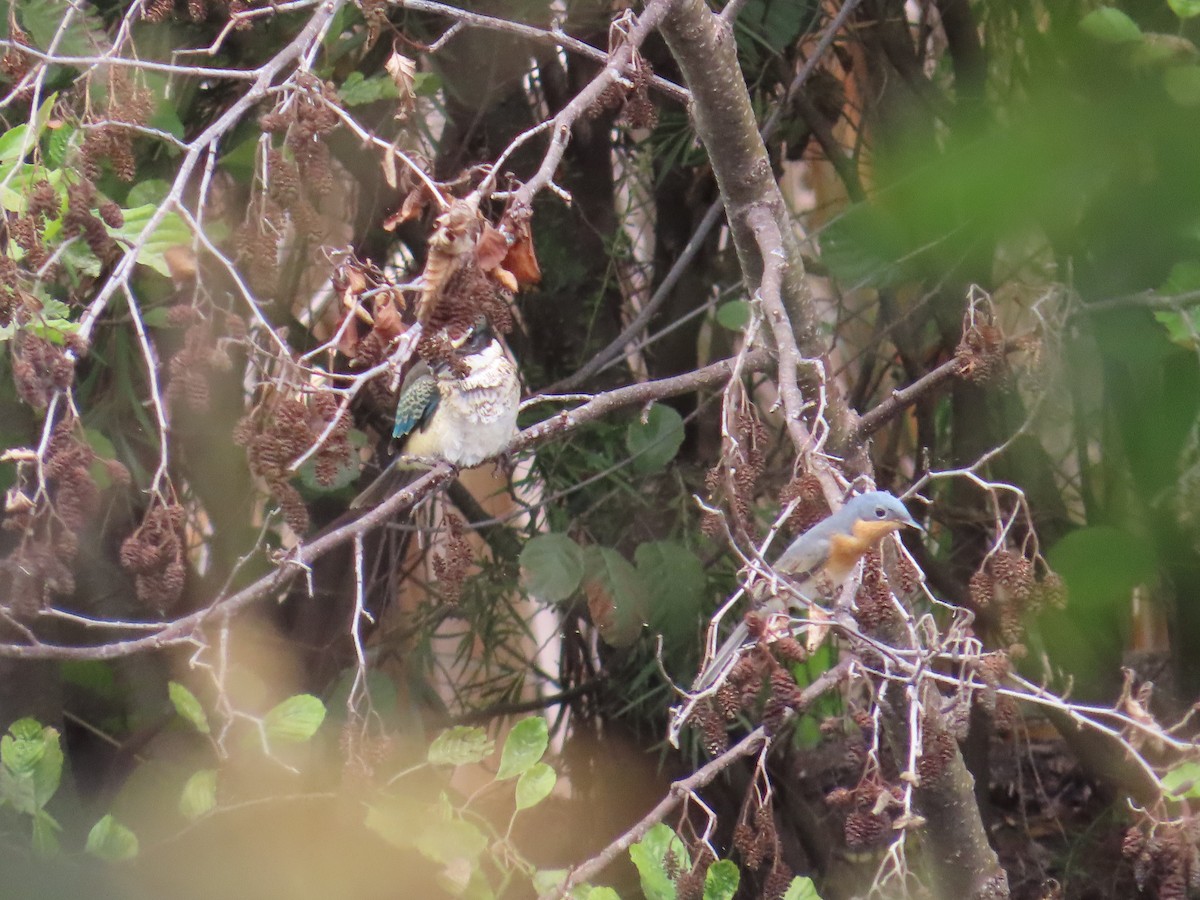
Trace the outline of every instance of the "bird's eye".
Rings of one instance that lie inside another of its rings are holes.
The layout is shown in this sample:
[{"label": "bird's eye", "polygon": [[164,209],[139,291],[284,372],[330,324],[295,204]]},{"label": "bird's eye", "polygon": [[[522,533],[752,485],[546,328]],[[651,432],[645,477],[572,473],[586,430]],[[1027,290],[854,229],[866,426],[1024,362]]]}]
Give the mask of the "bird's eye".
[{"label": "bird's eye", "polygon": [[880,506],[876,507],[874,511],[877,518],[882,519],[886,518],[887,514],[887,511],[884,507]]}]

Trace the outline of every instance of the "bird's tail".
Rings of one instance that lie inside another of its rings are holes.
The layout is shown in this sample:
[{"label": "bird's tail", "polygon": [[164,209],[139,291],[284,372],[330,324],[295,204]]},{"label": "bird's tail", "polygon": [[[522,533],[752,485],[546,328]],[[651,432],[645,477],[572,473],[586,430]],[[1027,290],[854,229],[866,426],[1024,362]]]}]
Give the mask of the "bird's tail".
[{"label": "bird's tail", "polygon": [[403,464],[401,457],[398,457],[371,482],[369,486],[351,501],[350,509],[363,509],[377,506],[394,493],[401,490],[419,474],[421,468]]},{"label": "bird's tail", "polygon": [[700,693],[707,690],[723,679],[734,666],[750,636],[750,629],[744,619],[733,630],[717,650],[709,663],[698,676],[693,686],[693,693]]}]

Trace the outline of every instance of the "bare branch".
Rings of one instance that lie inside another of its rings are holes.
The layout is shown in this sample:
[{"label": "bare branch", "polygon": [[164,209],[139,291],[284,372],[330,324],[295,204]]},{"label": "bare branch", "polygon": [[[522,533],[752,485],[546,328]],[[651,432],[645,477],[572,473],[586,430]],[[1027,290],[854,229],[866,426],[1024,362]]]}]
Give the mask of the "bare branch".
[{"label": "bare branch", "polygon": [[[428,0],[394,0],[398,5],[415,11],[433,13],[453,18],[464,25],[498,31],[515,35],[536,43],[562,48],[600,62],[608,62],[610,57],[607,53],[568,35],[557,26],[548,30],[509,20],[489,16]],[[685,103],[690,100],[690,93],[685,89],[657,75],[650,79],[655,88],[678,102]]]},{"label": "bare branch", "polygon": [[[388,522],[394,515],[427,496],[454,475],[451,466],[440,464],[400,491],[387,498],[382,504],[350,522],[335,527],[294,549],[276,570],[233,595],[218,599],[204,609],[161,626],[157,632],[134,639],[95,646],[70,646],[44,643],[32,644],[0,643],[0,657],[71,659],[112,659],[193,641],[197,632],[216,616],[229,617],[249,605],[283,590],[297,573],[307,570],[321,556]],[[649,383],[632,385],[603,394],[575,409],[562,412],[523,431],[509,449],[510,453],[547,441],[622,408],[706,388],[725,382],[737,368],[737,360],[724,360],[690,373]],[[769,355],[762,351],[746,355],[740,369],[753,372],[770,365]]]},{"label": "bare branch", "polygon": [[[760,726],[748,734],[736,744],[687,777],[673,783],[668,794],[650,812],[593,858],[573,869],[559,889],[543,894],[541,900],[566,897],[573,887],[593,878],[627,849],[643,837],[652,826],[664,820],[680,803],[711,782],[720,774],[739,760],[757,751],[771,740],[765,728]],[[805,708],[844,678],[849,670],[850,660],[842,660],[819,676],[800,692],[797,709]]]}]

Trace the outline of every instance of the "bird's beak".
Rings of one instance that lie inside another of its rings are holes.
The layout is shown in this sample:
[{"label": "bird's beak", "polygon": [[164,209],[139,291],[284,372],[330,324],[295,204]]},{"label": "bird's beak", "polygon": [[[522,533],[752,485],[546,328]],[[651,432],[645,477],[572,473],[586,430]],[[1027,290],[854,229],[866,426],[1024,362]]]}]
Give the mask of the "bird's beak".
[{"label": "bird's beak", "polygon": [[926,529],[919,523],[909,515],[901,524],[914,528],[923,533],[926,533]]}]

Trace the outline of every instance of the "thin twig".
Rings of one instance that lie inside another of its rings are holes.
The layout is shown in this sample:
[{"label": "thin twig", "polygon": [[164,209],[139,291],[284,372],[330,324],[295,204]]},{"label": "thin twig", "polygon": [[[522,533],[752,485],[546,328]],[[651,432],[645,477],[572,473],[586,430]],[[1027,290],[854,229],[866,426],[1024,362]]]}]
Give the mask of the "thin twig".
[{"label": "thin twig", "polygon": [[[574,868],[560,887],[543,895],[540,900],[565,897],[573,887],[593,878],[632,845],[643,837],[652,826],[664,820],[668,814],[686,798],[705,786],[740,759],[754,753],[771,740],[765,728],[761,726],[748,734],[737,743],[689,776],[672,784],[667,795],[642,819],[590,860]],[[846,658],[824,672],[801,691],[794,709],[803,710],[843,679],[849,670],[850,660]]]}]

